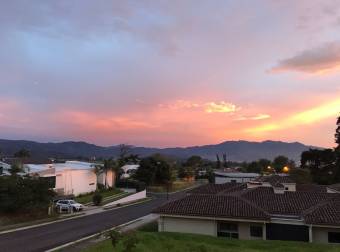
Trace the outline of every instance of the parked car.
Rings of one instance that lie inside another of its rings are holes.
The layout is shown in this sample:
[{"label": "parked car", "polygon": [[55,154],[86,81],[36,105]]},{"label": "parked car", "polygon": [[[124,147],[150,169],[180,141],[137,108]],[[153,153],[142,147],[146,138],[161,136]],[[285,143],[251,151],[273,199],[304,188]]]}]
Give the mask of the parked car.
[{"label": "parked car", "polygon": [[69,210],[72,209],[74,211],[80,211],[84,209],[84,206],[82,204],[78,203],[73,200],[58,200],[56,204],[56,208],[61,211],[65,210]]}]

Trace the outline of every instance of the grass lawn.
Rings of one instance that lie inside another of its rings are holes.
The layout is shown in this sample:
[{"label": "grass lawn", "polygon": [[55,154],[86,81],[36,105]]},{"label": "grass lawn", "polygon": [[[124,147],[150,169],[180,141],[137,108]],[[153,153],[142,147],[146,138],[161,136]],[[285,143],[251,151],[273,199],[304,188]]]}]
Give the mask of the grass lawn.
[{"label": "grass lawn", "polygon": [[[90,193],[77,196],[75,199],[75,201],[79,203],[84,204],[92,202],[92,198],[94,194],[94,192]],[[106,196],[107,197],[108,197],[116,195],[122,192],[121,190],[114,188],[113,189],[105,190],[100,192],[100,193],[103,197],[104,200]]]},{"label": "grass lawn", "polygon": [[[191,252],[223,252],[221,251],[230,252],[302,252],[306,251],[315,252],[331,252],[340,251],[340,246],[334,245],[311,244],[307,243],[279,241],[255,241],[233,240],[229,240],[224,238],[220,238],[201,235],[184,234],[176,233],[162,233],[141,231],[137,231],[137,236],[139,240],[137,247],[132,251],[139,252],[155,252],[168,251]],[[111,244],[111,240],[106,240],[84,250],[84,252],[90,252],[123,251],[122,242],[119,242],[116,250],[114,250]]]}]

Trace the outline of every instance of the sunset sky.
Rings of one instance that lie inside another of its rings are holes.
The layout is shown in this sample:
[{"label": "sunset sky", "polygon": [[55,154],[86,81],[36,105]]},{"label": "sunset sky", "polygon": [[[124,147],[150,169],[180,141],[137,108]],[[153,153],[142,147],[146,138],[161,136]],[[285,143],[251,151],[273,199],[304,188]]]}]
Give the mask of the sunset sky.
[{"label": "sunset sky", "polygon": [[145,0],[128,1],[58,0],[5,0],[0,2],[0,138],[44,141],[86,141],[104,146],[124,143],[136,145],[161,147],[212,144],[228,140],[245,140],[260,141],[269,139],[293,142],[298,141],[306,144],[328,147],[333,146],[336,117],[340,114],[340,1],[314,0],[265,0],[251,1],[233,0],[171,0],[167,1]]}]

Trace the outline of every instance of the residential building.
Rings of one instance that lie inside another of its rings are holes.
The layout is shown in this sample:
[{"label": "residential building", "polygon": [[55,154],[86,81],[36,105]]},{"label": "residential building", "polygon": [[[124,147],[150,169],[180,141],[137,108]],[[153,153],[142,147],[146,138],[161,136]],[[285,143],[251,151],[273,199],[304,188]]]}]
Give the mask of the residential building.
[{"label": "residential building", "polygon": [[73,161],[67,161],[64,163],[42,164],[26,164],[25,166],[29,171],[30,175],[37,175],[44,178],[49,179],[53,182],[50,183],[54,185],[53,189],[60,195],[78,195],[84,193],[88,193],[96,190],[97,186],[97,176],[95,172],[94,164],[85,162]]},{"label": "residential building", "polygon": [[9,171],[11,167],[10,165],[4,162],[0,161],[0,176],[3,175],[8,175],[10,174]]},{"label": "residential building", "polygon": [[123,172],[121,176],[121,178],[125,179],[130,178],[131,175],[136,172],[136,171],[139,167],[139,165],[135,164],[128,164],[121,167],[121,168]]},{"label": "residential building", "polygon": [[215,184],[222,184],[231,182],[242,183],[254,180],[259,177],[260,177],[260,174],[256,173],[245,173],[237,171],[221,170],[219,170],[214,172],[215,180]]},{"label": "residential building", "polygon": [[327,193],[327,186],[309,185],[296,185],[289,177],[275,175],[258,178],[255,182],[241,183],[209,184],[192,190],[186,197],[166,204],[153,211],[160,214],[159,225],[159,231],[191,233],[203,234],[237,239],[256,240],[284,240],[327,243],[340,243],[340,193]]}]

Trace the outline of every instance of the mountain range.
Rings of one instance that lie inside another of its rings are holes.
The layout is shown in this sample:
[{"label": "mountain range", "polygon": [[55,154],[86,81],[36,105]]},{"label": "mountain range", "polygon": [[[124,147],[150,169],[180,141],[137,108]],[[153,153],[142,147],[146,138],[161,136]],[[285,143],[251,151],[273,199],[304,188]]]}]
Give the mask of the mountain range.
[{"label": "mountain range", "polygon": [[[139,147],[131,146],[131,153],[138,154],[142,157],[157,153],[170,156],[181,159],[187,158],[193,155],[198,155],[205,159],[216,160],[216,154],[220,154],[220,159],[225,152],[227,155],[227,159],[231,161],[251,161],[263,158],[272,159],[279,155],[284,155],[296,161],[300,161],[300,156],[302,152],[311,148],[317,148],[319,147],[308,146],[298,142],[288,143],[289,142],[273,141],[254,142],[246,141],[226,141],[218,144],[187,147],[165,148],[161,148]],[[41,143],[32,141],[18,140],[8,140],[0,139],[0,149],[3,156],[11,156],[17,151],[24,148],[31,152],[31,157],[36,159],[45,158],[55,158],[72,159],[81,157],[85,158],[98,157],[106,158],[119,155],[120,149],[119,145],[107,147],[99,146],[84,142],[75,142],[73,141],[57,143]]]}]

